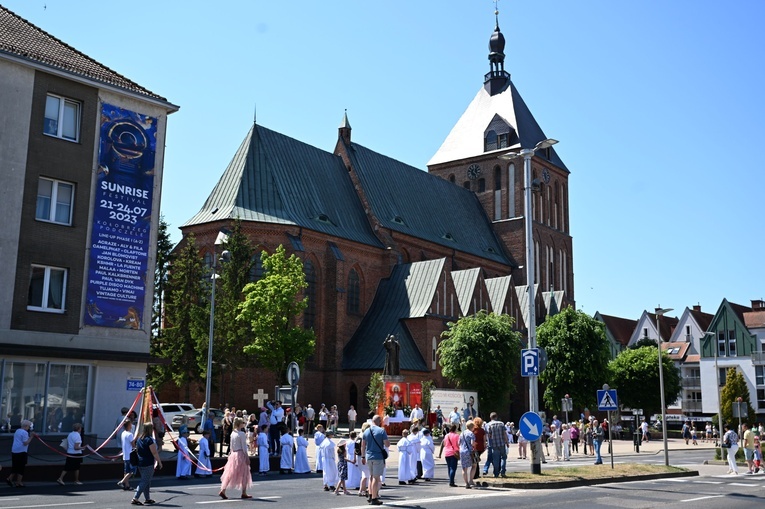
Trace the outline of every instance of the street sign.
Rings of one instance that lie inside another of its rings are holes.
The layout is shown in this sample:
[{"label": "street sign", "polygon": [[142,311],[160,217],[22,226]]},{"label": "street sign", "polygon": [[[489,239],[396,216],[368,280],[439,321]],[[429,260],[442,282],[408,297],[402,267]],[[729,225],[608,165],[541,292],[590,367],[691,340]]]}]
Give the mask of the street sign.
[{"label": "street sign", "polygon": [[539,349],[534,348],[532,349],[522,349],[521,354],[521,375],[525,377],[534,376],[539,376]]},{"label": "street sign", "polygon": [[520,422],[520,431],[523,437],[527,439],[528,441],[533,442],[539,439],[543,429],[543,423],[541,417],[537,414],[533,412],[527,412],[522,415]]},{"label": "street sign", "polygon": [[299,381],[300,375],[300,370],[298,365],[296,362],[292,362],[288,365],[287,372],[287,383],[292,386],[297,385]]},{"label": "street sign", "polygon": [[143,389],[145,385],[144,379],[138,378],[127,378],[126,391],[139,391]]},{"label": "street sign", "polygon": [[572,411],[573,411],[573,402],[572,398],[568,397],[566,397],[561,400],[562,406],[561,410],[565,412]]},{"label": "street sign", "polygon": [[598,409],[602,411],[613,411],[618,410],[617,390],[613,389],[609,389],[607,390],[598,390],[597,393]]}]

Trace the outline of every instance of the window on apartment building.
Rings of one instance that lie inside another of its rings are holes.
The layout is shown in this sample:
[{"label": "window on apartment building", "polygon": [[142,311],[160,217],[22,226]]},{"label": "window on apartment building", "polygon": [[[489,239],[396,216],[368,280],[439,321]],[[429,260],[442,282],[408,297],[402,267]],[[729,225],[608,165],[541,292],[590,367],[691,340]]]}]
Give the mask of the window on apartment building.
[{"label": "window on apartment building", "polygon": [[79,102],[59,96],[48,94],[46,101],[44,124],[44,134],[73,141],[79,141],[80,121],[80,112],[81,106]]},{"label": "window on apartment building", "polygon": [[757,386],[764,385],[765,387],[765,366],[755,366],[756,384]]},{"label": "window on apartment building", "polygon": [[30,279],[27,307],[30,310],[62,313],[65,309],[65,305],[67,274],[67,269],[61,268],[37,265],[32,265]]},{"label": "window on apartment building", "polygon": [[757,403],[758,409],[762,409],[765,408],[765,389],[757,389]]},{"label": "window on apartment building", "polygon": [[718,331],[718,356],[726,356],[726,350],[725,346],[726,342],[725,333],[724,331]]},{"label": "window on apartment building", "polygon": [[733,330],[729,330],[728,333],[728,344],[729,356],[737,356],[736,345],[736,340],[735,331]]},{"label": "window on apartment building", "polygon": [[721,387],[725,386],[727,378],[727,369],[729,368],[718,368],[719,384],[720,388]]},{"label": "window on apartment building", "polygon": [[[643,337],[646,338],[648,337],[648,330],[649,329],[645,328],[643,330]],[[658,354],[657,356],[657,361],[658,359]]]},{"label": "window on apartment building", "polygon": [[35,216],[37,220],[56,223],[66,225],[71,225],[74,193],[74,184],[51,179],[44,178],[40,178],[38,182],[38,190]]},{"label": "window on apartment building", "polygon": [[358,274],[354,269],[351,269],[349,275],[348,280],[347,303],[347,311],[350,313],[358,313],[360,308],[360,282]]},{"label": "window on apartment building", "polygon": [[692,340],[691,331],[691,327],[688,325],[686,325],[686,341],[689,342]]}]

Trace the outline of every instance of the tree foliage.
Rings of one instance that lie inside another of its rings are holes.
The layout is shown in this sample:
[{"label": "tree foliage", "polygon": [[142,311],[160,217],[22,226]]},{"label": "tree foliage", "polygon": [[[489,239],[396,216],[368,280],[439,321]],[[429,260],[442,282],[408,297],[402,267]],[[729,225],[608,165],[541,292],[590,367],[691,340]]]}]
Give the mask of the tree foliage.
[{"label": "tree foliage", "polygon": [[593,407],[596,402],[596,392],[607,380],[607,368],[611,355],[603,324],[582,312],[566,306],[560,313],[548,318],[538,329],[537,334],[538,346],[544,349],[547,355],[547,367],[539,376],[540,381],[545,387],[543,399],[548,408],[561,410],[561,399],[568,393],[576,407]]},{"label": "tree foliage", "polygon": [[165,302],[164,303],[169,268],[172,261],[172,251],[173,247],[168,230],[168,224],[162,215],[159,221],[157,244],[156,249],[156,261],[154,277],[154,294],[152,312],[152,321],[151,326],[153,338],[162,335],[162,324]]},{"label": "tree foliage", "polygon": [[206,311],[207,291],[203,282],[207,274],[193,235],[187,236],[185,245],[173,262],[167,283],[165,313],[165,332],[153,342],[155,355],[168,359],[171,364],[161,366],[154,371],[151,383],[160,384],[171,379],[178,387],[185,387],[185,399],[190,400],[190,382],[199,380],[203,375],[202,367],[206,361],[209,315]]},{"label": "tree foliage", "polygon": [[[642,409],[647,417],[661,411],[660,387],[658,365],[658,348],[648,346],[639,348],[623,350],[609,365],[611,388],[618,389],[618,396],[620,405],[636,409]],[[682,388],[680,372],[666,352],[662,352],[662,360],[664,384],[665,404],[670,405],[678,399]]]},{"label": "tree foliage", "polygon": [[645,347],[650,347],[657,348],[657,343],[655,339],[647,337],[642,337],[627,348],[634,349]]},{"label": "tree foliage", "polygon": [[738,424],[738,418],[733,418],[733,403],[740,397],[747,405],[747,416],[741,419],[741,423],[747,423],[751,425],[756,422],[756,414],[753,408],[747,383],[743,373],[734,367],[729,367],[726,373],[726,382],[720,392],[720,407],[723,423],[732,423],[735,428]]},{"label": "tree foliage", "polygon": [[513,329],[514,320],[508,315],[501,315],[479,311],[476,315],[463,317],[455,323],[447,323],[448,329],[441,334],[443,339],[438,348],[438,352],[443,375],[455,383],[460,387],[477,391],[483,408],[494,410],[514,389],[513,379],[520,361],[521,334]]},{"label": "tree foliage", "polygon": [[376,412],[380,403],[385,396],[385,390],[383,377],[381,373],[375,373],[371,373],[369,386],[366,395],[367,400],[370,409]]},{"label": "tree foliage", "polygon": [[247,284],[244,289],[245,298],[239,308],[238,320],[247,325],[251,333],[251,342],[244,346],[244,352],[255,356],[262,365],[279,376],[284,374],[289,363],[293,361],[302,366],[309,356],[314,352],[315,344],[314,332],[295,325],[296,317],[307,307],[307,300],[299,295],[307,286],[301,260],[294,254],[287,258],[284,247],[280,245],[271,256],[264,251],[261,256],[264,275],[256,282]]},{"label": "tree foliage", "polygon": [[[252,334],[246,324],[241,321],[237,320],[240,305],[244,300],[243,290],[250,281],[250,273],[253,263],[252,259],[253,250],[247,236],[242,232],[240,220],[236,220],[223,247],[229,254],[228,259],[219,265],[220,276],[216,290],[215,317],[215,331],[214,357],[218,363],[226,364],[229,372],[234,372],[248,362],[248,357],[244,352],[245,346],[251,342]],[[232,390],[235,384],[229,384]]]}]

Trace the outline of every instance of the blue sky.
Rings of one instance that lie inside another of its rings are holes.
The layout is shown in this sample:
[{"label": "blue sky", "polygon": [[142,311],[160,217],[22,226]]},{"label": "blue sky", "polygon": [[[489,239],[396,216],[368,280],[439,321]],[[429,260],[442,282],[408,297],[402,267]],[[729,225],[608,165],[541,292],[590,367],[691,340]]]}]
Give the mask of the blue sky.
[{"label": "blue sky", "polygon": [[[731,2],[646,0],[635,2],[549,0],[545,2],[500,0],[500,26],[506,38],[506,68],[547,136],[561,140],[556,149],[570,170],[570,221],[573,238],[576,300],[579,309],[632,318],[658,305],[674,308],[678,316],[686,306],[701,304],[704,311],[714,312],[723,298],[742,304],[765,296],[765,170],[759,150],[765,139],[765,68],[763,64],[765,1],[749,0]],[[487,44],[494,25],[492,0],[386,1],[186,1],[0,0],[6,7],[88,55],[182,107],[169,118],[162,210],[178,241],[178,228],[200,208],[252,124],[255,109],[260,124],[331,152],[343,112],[347,108],[355,142],[423,169],[480,87],[488,69]]]}]

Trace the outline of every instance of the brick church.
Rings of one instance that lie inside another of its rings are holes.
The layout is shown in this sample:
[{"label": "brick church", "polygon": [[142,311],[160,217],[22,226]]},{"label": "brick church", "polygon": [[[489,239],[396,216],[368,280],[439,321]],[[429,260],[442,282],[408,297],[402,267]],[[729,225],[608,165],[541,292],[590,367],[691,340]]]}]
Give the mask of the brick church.
[{"label": "brick church", "polygon": [[[523,162],[502,160],[500,156],[547,139],[504,68],[504,38],[497,24],[489,43],[490,68],[478,93],[430,161],[426,172],[354,142],[349,118],[344,115],[333,152],[322,150],[257,124],[253,125],[199,212],[181,227],[184,237],[193,233],[208,262],[213,258],[217,233],[238,218],[255,249],[271,252],[280,244],[303,260],[309,305],[301,319],[316,335],[316,352],[303,368],[298,400],[302,403],[337,405],[342,417],[351,403],[364,414],[367,407],[365,393],[371,372],[382,372],[385,360],[384,339],[391,333],[399,338],[401,374],[407,383],[433,380],[437,387],[450,387],[440,372],[436,349],[447,323],[482,309],[514,316],[518,330],[525,331],[524,309],[526,295]],[[549,312],[574,303],[572,239],[569,232],[568,170],[553,148],[537,151],[532,160],[533,179],[538,180],[533,200],[533,233],[536,264],[536,315],[541,322]],[[235,400],[224,402],[248,409],[258,406],[252,397],[260,389],[270,394],[282,381],[263,369],[251,368],[235,375]],[[214,390],[212,405],[220,403]]]}]

